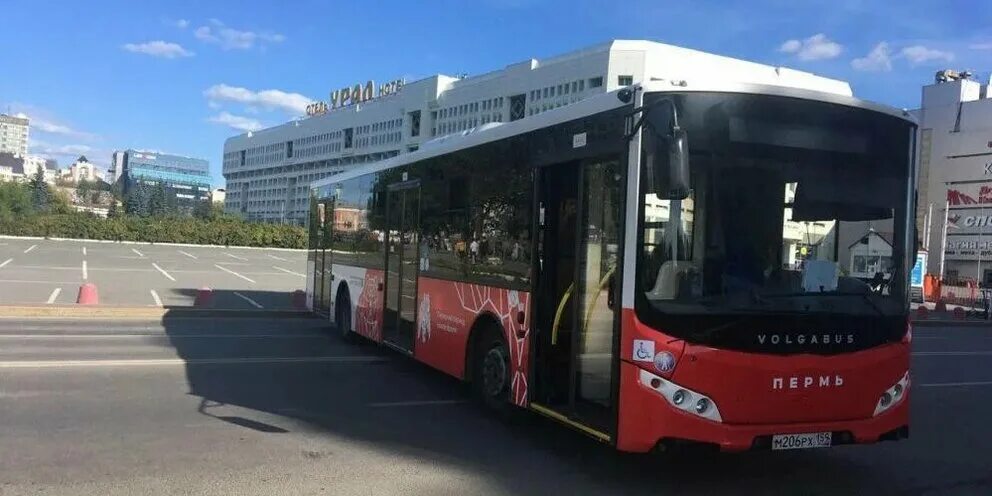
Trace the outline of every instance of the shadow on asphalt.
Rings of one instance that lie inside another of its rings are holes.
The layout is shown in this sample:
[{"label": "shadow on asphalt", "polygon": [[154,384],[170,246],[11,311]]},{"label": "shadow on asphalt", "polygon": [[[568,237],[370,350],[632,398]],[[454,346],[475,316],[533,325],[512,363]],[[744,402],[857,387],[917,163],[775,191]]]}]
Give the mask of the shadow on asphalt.
[{"label": "shadow on asphalt", "polygon": [[[294,430],[316,430],[402,456],[431,462],[443,472],[447,466],[485,477],[495,489],[516,494],[682,494],[826,494],[895,493],[892,482],[900,474],[869,466],[870,456],[853,458],[842,453],[873,448],[847,447],[805,452],[692,455],[638,455],[621,453],[530,412],[521,411],[509,418],[498,417],[471,402],[403,408],[380,408],[375,405],[416,400],[468,400],[468,389],[457,380],[369,342],[344,343],[324,321],[309,317],[273,319],[280,332],[323,332],[327,336],[305,341],[303,355],[372,358],[364,361],[251,365],[186,364],[189,394],[201,397],[199,412],[234,425],[275,435]],[[187,312],[168,311],[162,322],[180,358],[212,356],[222,340],[180,339],[192,323]],[[272,423],[243,417],[212,413],[228,405],[274,414]],[[245,320],[218,318],[194,324],[225,332]],[[295,419],[278,427],[278,418]],[[215,297],[231,297],[217,290]]]},{"label": "shadow on asphalt", "polygon": [[[275,310],[300,310],[294,291],[279,291],[240,289],[236,290],[218,289],[212,289],[204,299],[202,307],[217,309],[241,309],[254,310],[258,309]],[[201,290],[197,288],[174,288],[169,291],[173,294],[198,303],[197,301],[201,295]]]}]

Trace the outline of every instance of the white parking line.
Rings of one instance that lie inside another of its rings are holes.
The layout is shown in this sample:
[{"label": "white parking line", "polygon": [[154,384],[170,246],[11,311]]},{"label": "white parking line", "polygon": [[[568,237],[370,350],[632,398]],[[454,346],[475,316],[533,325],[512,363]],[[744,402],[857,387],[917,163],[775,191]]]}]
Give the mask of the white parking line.
[{"label": "white parking line", "polygon": [[8,259],[2,263],[0,263],[0,268],[2,268],[8,264],[14,259],[11,258],[9,259]]},{"label": "white parking line", "polygon": [[163,275],[171,281],[175,281],[175,278],[155,263],[152,263],[152,266],[156,269]]},{"label": "white parking line", "polygon": [[87,280],[88,278],[87,261],[83,260],[82,263],[82,278],[83,280]]},{"label": "white parking line", "polygon": [[393,402],[373,403],[369,404],[370,407],[377,408],[399,407],[414,406],[446,405],[467,403],[467,400],[426,400],[424,401],[407,401]]},{"label": "white parking line", "polygon": [[287,261],[286,259],[276,256],[269,254],[266,255],[269,257],[278,260],[283,261]]},{"label": "white parking line", "polygon": [[233,292],[233,294],[243,299],[249,303],[250,304],[259,309],[264,308],[261,304],[258,303],[254,300],[238,292]]},{"label": "white parking line", "polygon": [[106,360],[54,360],[32,361],[0,361],[0,369],[29,368],[60,368],[83,367],[115,367],[138,366],[178,366],[207,364],[216,365],[261,364],[294,363],[371,363],[388,361],[388,358],[369,356],[352,356],[318,357],[269,357],[247,358],[214,358],[192,359],[175,358],[157,359],[128,359]]},{"label": "white parking line", "polygon": [[228,256],[239,260],[246,261],[249,259],[228,253],[225,252],[224,254]]},{"label": "white parking line", "polygon": [[61,291],[61,287],[56,287],[53,291],[49,297],[46,302],[48,304],[54,304]]},{"label": "white parking line", "polygon": [[273,268],[289,274],[294,275],[305,278],[307,276],[304,274],[296,272],[276,266],[273,266]]},{"label": "white parking line", "polygon": [[136,249],[132,248],[132,251],[138,255],[138,256],[143,258],[144,257],[143,253],[142,253]]},{"label": "white parking line", "polygon": [[216,264],[215,263],[215,267],[238,277],[254,284],[255,282],[254,280],[247,277],[236,272]]},{"label": "white parking line", "polygon": [[979,382],[969,382],[947,383],[942,383],[920,384],[920,387],[958,387],[981,386],[992,386],[992,381],[983,381]]},{"label": "white parking line", "polygon": [[180,253],[184,255],[193,259],[197,259],[197,257],[187,252],[180,250],[176,250]]},{"label": "white parking line", "polygon": [[32,245],[23,252],[25,254],[30,252],[36,248],[38,246],[36,245]]},{"label": "white parking line", "polygon": [[162,302],[158,294],[155,290],[151,289],[150,292],[156,306],[161,307],[163,306]]},{"label": "white parking line", "polygon": [[87,249],[84,245],[84,247],[82,247],[82,252],[85,257],[87,254]]}]

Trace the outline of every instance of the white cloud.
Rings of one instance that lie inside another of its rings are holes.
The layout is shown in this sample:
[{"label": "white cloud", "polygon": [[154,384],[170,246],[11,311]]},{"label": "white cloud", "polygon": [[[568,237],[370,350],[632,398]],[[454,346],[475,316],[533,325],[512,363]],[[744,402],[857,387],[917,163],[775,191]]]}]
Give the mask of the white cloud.
[{"label": "white cloud", "polygon": [[791,39],[784,42],[779,46],[779,51],[784,53],[795,54],[799,60],[806,61],[822,60],[836,58],[843,50],[843,46],[831,40],[824,33],[818,33],[803,40]]},{"label": "white cloud", "polygon": [[57,119],[52,117],[51,113],[39,108],[29,105],[15,103],[12,107],[18,109],[16,116],[29,119],[29,126],[32,133],[37,132],[60,135],[87,140],[95,140],[97,137],[91,133],[86,132],[75,129],[67,125],[59,123]]},{"label": "white cloud", "polygon": [[852,60],[851,65],[855,70],[873,72],[892,71],[892,61],[891,52],[888,43],[884,42],[880,42],[864,57],[856,58]]},{"label": "white cloud", "polygon": [[930,48],[920,45],[914,45],[901,49],[900,55],[908,60],[912,66],[918,65],[933,61],[938,62],[951,62],[954,58],[954,54],[950,52]]},{"label": "white cloud", "polygon": [[188,20],[184,19],[180,19],[174,22],[175,26],[180,29],[184,29],[188,27],[190,23]]},{"label": "white cloud", "polygon": [[260,121],[247,117],[235,115],[229,113],[225,111],[209,118],[208,121],[215,123],[225,125],[233,129],[241,131],[252,131],[260,129],[264,127]]},{"label": "white cloud", "polygon": [[969,49],[974,50],[992,50],[992,42],[983,42],[981,43],[975,43],[968,46]]},{"label": "white cloud", "polygon": [[171,59],[182,57],[192,57],[194,53],[175,43],[159,40],[139,44],[129,43],[122,46],[123,49],[130,52],[143,54],[162,58]]},{"label": "white cloud", "polygon": [[257,44],[281,43],[286,39],[284,35],[276,33],[266,32],[244,31],[229,27],[217,19],[210,19],[210,25],[199,26],[193,33],[196,38],[204,42],[217,44],[226,50],[236,49],[241,50],[247,50],[252,48]]},{"label": "white cloud", "polygon": [[789,53],[795,53],[799,51],[802,46],[802,42],[797,39],[791,39],[782,43],[779,49],[780,52]]},{"label": "white cloud", "polygon": [[51,158],[60,157],[67,157],[76,158],[81,155],[88,154],[92,154],[96,149],[86,144],[52,144],[39,140],[31,139],[29,142],[29,153],[35,155],[39,155]]},{"label": "white cloud", "polygon": [[208,98],[209,102],[217,103],[226,101],[233,102],[270,109],[279,109],[295,115],[305,114],[306,106],[314,100],[297,93],[290,93],[275,89],[253,91],[246,88],[230,86],[225,84],[217,84],[204,91],[204,95]]}]

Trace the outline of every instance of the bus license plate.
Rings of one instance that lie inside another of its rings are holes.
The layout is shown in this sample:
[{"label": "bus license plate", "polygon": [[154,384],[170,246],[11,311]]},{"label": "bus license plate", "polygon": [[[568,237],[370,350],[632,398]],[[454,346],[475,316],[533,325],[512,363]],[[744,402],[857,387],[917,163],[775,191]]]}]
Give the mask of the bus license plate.
[{"label": "bus license plate", "polygon": [[820,432],[816,433],[809,433],[791,434],[773,435],[772,442],[772,450],[778,450],[803,449],[827,447],[831,446],[832,442],[832,432]]}]

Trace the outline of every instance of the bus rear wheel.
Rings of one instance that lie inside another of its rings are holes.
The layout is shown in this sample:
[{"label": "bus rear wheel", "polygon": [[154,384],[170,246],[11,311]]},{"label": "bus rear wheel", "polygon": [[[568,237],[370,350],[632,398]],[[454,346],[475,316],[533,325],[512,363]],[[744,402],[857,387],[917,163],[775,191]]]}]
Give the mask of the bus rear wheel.
[{"label": "bus rear wheel", "polygon": [[491,327],[482,330],[482,334],[475,349],[472,384],[475,394],[484,405],[500,413],[507,412],[511,378],[509,353],[505,340],[499,330]]}]

